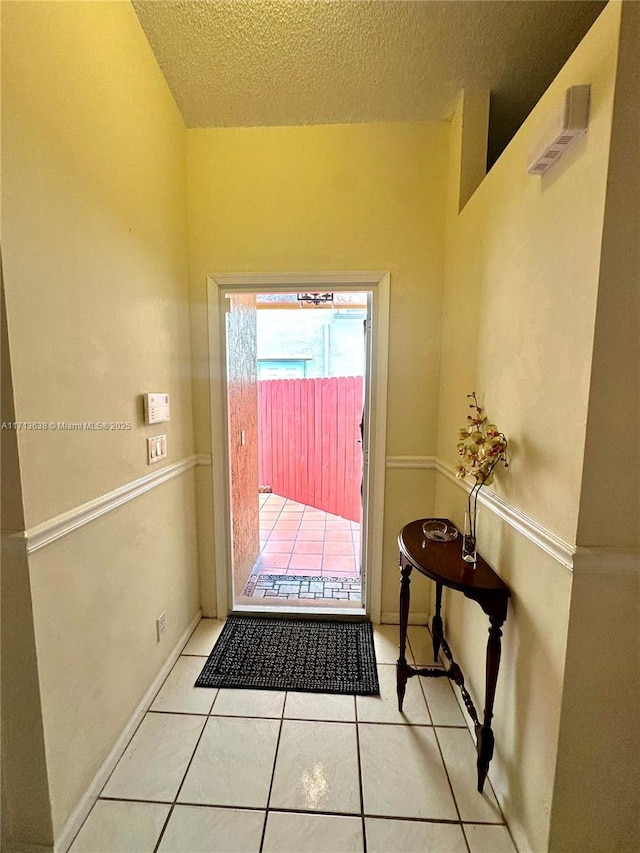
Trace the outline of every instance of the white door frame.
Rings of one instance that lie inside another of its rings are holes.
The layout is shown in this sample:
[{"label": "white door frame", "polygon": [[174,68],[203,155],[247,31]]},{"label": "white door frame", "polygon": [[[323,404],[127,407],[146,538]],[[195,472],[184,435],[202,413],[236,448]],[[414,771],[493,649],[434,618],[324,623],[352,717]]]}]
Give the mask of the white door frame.
[{"label": "white door frame", "polygon": [[347,271],[314,273],[252,273],[209,275],[207,281],[207,296],[212,465],[212,474],[217,615],[223,619],[232,609],[229,467],[228,445],[224,292],[232,291],[239,293],[271,288],[293,292],[309,292],[330,290],[372,291],[372,328],[367,341],[369,349],[366,394],[369,400],[368,437],[367,448],[369,454],[365,504],[368,510],[363,556],[366,561],[365,610],[374,623],[379,623],[381,614],[382,554],[385,472],[390,282],[390,274],[385,271]]}]

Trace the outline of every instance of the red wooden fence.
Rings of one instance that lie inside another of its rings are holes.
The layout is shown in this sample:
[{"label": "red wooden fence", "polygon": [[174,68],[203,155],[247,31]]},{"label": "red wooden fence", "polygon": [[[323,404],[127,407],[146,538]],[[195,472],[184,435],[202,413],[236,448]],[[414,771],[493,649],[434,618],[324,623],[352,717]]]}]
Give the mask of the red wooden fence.
[{"label": "red wooden fence", "polygon": [[270,486],[273,492],[289,499],[359,522],[361,514],[362,445],[359,441],[363,402],[363,377],[333,377],[313,379],[263,380],[258,382],[259,410],[259,482],[261,486]]}]

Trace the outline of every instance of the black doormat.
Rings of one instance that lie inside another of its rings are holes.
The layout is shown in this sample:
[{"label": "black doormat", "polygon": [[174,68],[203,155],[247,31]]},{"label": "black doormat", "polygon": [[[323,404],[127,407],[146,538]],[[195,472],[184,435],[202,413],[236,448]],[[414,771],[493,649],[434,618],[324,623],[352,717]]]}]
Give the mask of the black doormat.
[{"label": "black doormat", "polygon": [[278,690],[342,694],[379,695],[372,625],[366,622],[294,620],[279,618],[255,618],[230,616],[194,686]]}]

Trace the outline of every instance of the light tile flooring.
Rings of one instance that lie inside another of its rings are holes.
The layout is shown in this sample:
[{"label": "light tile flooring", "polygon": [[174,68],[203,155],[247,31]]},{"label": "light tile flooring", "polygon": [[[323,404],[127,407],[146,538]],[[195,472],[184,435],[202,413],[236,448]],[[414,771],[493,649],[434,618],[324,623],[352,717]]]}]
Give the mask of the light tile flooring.
[{"label": "light tile flooring", "polygon": [[[378,626],[374,633],[381,691],[379,698],[266,691],[193,688],[193,684],[222,627],[223,621],[201,620],[137,730],[70,849],[72,853],[244,853],[414,853],[514,853],[515,848],[489,783],[483,796],[476,792],[474,747],[447,679],[410,679],[402,715],[396,710],[395,667],[398,626]],[[425,628],[409,628],[409,662],[431,666],[429,636]]]}]

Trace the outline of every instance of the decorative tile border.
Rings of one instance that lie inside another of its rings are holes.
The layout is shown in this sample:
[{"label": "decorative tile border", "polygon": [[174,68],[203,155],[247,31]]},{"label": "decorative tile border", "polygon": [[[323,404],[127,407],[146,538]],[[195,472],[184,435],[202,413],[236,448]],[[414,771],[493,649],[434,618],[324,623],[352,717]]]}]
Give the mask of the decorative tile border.
[{"label": "decorative tile border", "polygon": [[301,575],[284,575],[254,574],[249,577],[243,593],[244,596],[268,600],[269,598],[307,600],[340,600],[361,601],[361,583],[358,578],[328,577]]}]

